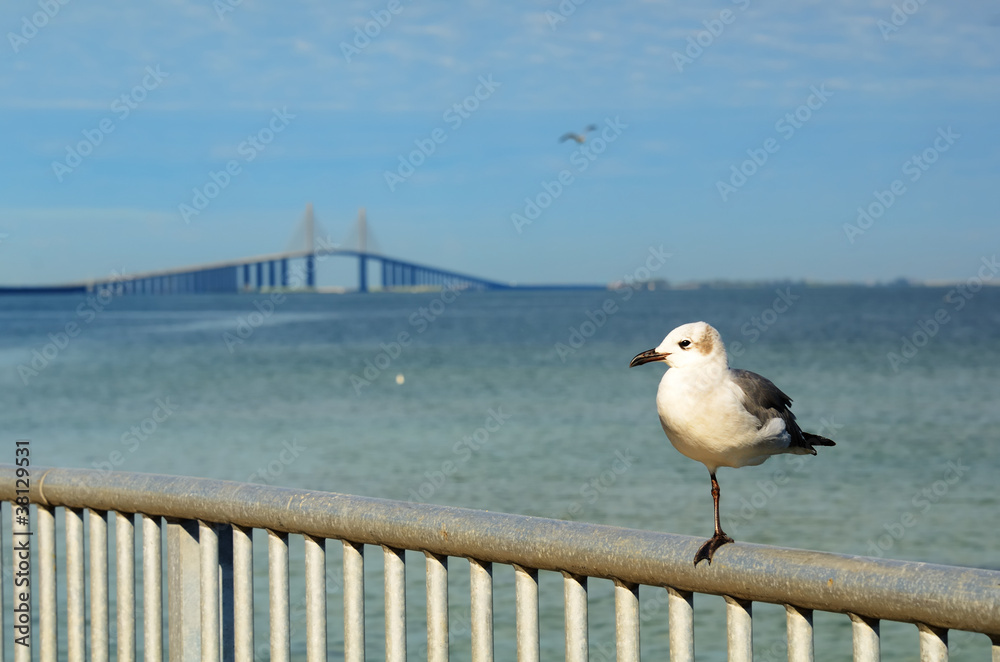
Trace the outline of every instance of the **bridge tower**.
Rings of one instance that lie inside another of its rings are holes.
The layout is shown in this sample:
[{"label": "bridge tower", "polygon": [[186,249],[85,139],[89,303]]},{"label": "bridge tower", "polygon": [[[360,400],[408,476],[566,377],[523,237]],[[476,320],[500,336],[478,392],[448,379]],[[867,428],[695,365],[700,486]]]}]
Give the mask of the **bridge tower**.
[{"label": "bridge tower", "polygon": [[312,202],[307,203],[304,221],[306,257],[306,286],[310,289],[315,289],[315,221]]},{"label": "bridge tower", "polygon": [[359,239],[359,264],[358,291],[364,293],[368,293],[367,274],[367,259],[368,255],[367,250],[367,227],[366,212],[365,208],[360,208],[357,224]]}]

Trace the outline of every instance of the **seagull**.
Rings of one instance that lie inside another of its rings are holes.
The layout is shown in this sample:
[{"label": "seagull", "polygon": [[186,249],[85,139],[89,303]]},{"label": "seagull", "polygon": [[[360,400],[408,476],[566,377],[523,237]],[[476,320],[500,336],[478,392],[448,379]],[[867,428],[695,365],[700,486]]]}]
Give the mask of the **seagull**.
[{"label": "seagull", "polygon": [[714,506],[715,534],[695,553],[694,564],[705,559],[710,563],[717,548],[734,541],[721,528],[719,510],[720,489],[715,475],[718,467],[758,466],[773,455],[784,453],[816,455],[815,446],[834,446],[835,442],[824,437],[802,431],[789,408],[792,400],[768,379],[753,372],[729,368],[726,351],[719,332],[705,321],[683,324],[671,331],[657,347],[638,354],[630,361],[630,368],[652,362],[665,362],[669,368],[659,384],[656,401],[661,425],[672,445],[684,455],[704,464],[710,473]]},{"label": "seagull", "polygon": [[584,143],[586,139],[586,133],[597,130],[597,125],[591,124],[586,127],[581,133],[569,132],[560,137],[559,142],[564,142],[568,140],[573,140],[580,144]]}]

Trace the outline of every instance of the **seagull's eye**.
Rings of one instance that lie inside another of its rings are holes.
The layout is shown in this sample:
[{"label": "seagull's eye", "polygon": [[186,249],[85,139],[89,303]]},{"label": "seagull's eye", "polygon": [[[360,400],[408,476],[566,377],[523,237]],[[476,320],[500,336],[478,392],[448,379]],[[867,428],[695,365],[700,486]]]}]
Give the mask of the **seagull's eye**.
[{"label": "seagull's eye", "polygon": [[687,350],[692,344],[690,340],[686,339],[684,339],[678,343],[680,348]]}]

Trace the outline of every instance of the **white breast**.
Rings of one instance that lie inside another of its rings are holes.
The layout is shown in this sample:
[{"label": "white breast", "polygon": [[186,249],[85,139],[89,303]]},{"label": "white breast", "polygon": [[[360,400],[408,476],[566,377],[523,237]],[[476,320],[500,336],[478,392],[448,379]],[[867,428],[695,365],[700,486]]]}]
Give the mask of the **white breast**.
[{"label": "white breast", "polygon": [[757,418],[745,410],[741,402],[741,391],[728,377],[728,368],[716,369],[699,367],[670,368],[661,381],[657,395],[657,407],[662,426],[668,438],[679,452],[706,465],[711,473],[719,466],[736,467],[759,464],[772,454],[782,451],[788,444],[788,436],[784,430],[784,422],[779,419],[761,428]]}]

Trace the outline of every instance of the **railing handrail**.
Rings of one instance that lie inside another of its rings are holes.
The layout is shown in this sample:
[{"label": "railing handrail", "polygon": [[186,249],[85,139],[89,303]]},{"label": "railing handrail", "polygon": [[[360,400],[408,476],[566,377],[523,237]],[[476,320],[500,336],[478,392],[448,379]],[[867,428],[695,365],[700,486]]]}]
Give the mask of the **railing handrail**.
[{"label": "railing handrail", "polygon": [[[33,466],[30,501],[45,505],[199,520],[398,548],[614,580],[800,607],[1000,636],[1000,571],[854,556],[743,543],[727,545],[711,564],[693,565],[691,560],[702,538],[585,523],[323,492],[190,477]],[[0,464],[0,501],[14,499],[14,465]]]}]

